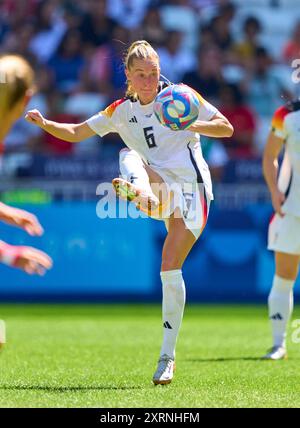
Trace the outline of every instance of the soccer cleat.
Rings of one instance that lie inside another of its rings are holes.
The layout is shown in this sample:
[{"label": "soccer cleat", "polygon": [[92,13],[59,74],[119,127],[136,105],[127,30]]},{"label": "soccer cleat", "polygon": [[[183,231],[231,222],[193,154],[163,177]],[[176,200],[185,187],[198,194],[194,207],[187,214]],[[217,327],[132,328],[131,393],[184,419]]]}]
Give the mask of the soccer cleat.
[{"label": "soccer cleat", "polygon": [[287,359],[287,352],[285,347],[279,346],[273,346],[269,351],[269,352],[261,358],[264,360],[276,360]]},{"label": "soccer cleat", "polygon": [[169,355],[164,354],[159,358],[157,369],[153,376],[153,382],[155,385],[159,385],[159,384],[163,385],[171,383],[175,369],[175,363],[173,359],[168,356]]},{"label": "soccer cleat", "polygon": [[121,178],[116,178],[112,180],[112,184],[116,192],[117,196],[124,200],[135,203],[137,208],[149,215],[159,207],[159,200],[154,194],[150,194],[146,192],[142,189],[140,189],[135,185]]}]

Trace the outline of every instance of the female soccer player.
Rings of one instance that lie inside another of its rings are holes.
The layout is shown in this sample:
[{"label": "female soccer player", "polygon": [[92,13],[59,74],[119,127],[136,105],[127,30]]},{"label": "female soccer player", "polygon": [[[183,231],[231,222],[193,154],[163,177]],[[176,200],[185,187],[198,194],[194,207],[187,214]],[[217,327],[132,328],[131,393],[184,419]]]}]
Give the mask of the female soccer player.
[{"label": "female soccer player", "polygon": [[[13,55],[4,55],[0,57],[0,143],[3,141],[13,124],[22,114],[31,95],[31,91],[34,76],[33,71],[28,63],[23,58]],[[0,240],[0,262],[23,270],[29,274],[36,274],[43,275],[46,269],[50,269],[52,265],[52,261],[48,255],[41,251],[31,247],[10,245]],[[20,227],[33,236],[41,236],[44,230],[35,216],[23,210],[14,208],[0,202],[0,220],[8,224]],[[5,342],[5,327],[4,322],[0,320],[0,350]]]},{"label": "female soccer player", "polygon": [[[171,382],[173,377],[176,342],[182,319],[185,302],[185,286],[181,269],[187,256],[206,224],[210,201],[213,197],[210,175],[207,165],[202,156],[198,134],[214,137],[232,136],[233,128],[226,118],[198,94],[201,106],[198,120],[186,131],[175,132],[161,125],[153,115],[153,104],[156,96],[165,84],[160,81],[160,68],[158,54],[147,41],[136,41],[130,47],[125,58],[125,69],[128,85],[126,96],[112,104],[104,110],[81,124],[59,124],[46,119],[36,110],[29,111],[26,117],[28,121],[35,124],[56,137],[72,142],[78,142],[95,134],[102,136],[110,132],[117,132],[129,148],[120,151],[120,169],[123,179],[115,178],[113,183],[118,195],[136,203],[140,208],[156,216],[161,210],[161,217],[165,219],[168,232],[163,246],[161,270],[161,278],[163,286],[163,340],[157,369],[153,377],[154,384],[166,384]],[[159,194],[154,194],[156,183],[161,183],[173,191],[166,201],[158,198]],[[177,199],[177,206],[166,202]]]},{"label": "female soccer player", "polygon": [[[263,169],[265,178],[270,191],[275,214],[269,226],[268,249],[273,250],[275,254],[275,264],[276,268],[271,291],[269,295],[268,302],[273,338],[273,348],[262,358],[272,360],[279,360],[287,357],[286,346],[286,329],[293,310],[293,287],[298,274],[300,255],[300,160],[299,156],[300,134],[299,124],[300,120],[300,100],[281,106],[275,113],[272,120],[272,128],[264,151],[263,162]],[[278,159],[283,148],[285,153],[279,176],[277,181]]]}]

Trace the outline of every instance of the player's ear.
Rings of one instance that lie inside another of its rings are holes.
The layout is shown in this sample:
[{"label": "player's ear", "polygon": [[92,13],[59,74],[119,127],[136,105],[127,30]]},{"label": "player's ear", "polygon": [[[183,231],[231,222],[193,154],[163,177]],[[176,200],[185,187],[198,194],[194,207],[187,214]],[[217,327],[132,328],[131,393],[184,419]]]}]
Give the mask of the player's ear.
[{"label": "player's ear", "polygon": [[29,102],[34,94],[35,92],[35,90],[31,88],[26,91],[24,99],[24,102],[25,108]]}]

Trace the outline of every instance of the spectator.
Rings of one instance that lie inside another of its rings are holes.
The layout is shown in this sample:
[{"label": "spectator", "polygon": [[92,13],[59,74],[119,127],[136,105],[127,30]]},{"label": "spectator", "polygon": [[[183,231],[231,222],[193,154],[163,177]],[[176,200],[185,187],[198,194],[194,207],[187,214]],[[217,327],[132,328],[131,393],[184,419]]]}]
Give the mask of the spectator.
[{"label": "spectator", "polygon": [[198,56],[198,61],[197,68],[183,76],[183,82],[197,90],[204,98],[213,103],[218,103],[218,97],[221,86],[225,83],[222,71],[222,57],[220,49],[215,46],[210,46],[203,49],[201,49]]},{"label": "spectator", "polygon": [[75,90],[78,85],[80,79],[80,75],[85,65],[85,60],[82,53],[81,35],[79,31],[75,30],[67,32],[59,47],[57,52],[51,59],[48,64],[54,75],[55,82],[59,90],[65,93],[69,93]]},{"label": "spectator", "polygon": [[172,82],[177,83],[181,81],[183,76],[185,72],[192,70],[195,64],[194,56],[182,46],[183,33],[176,31],[169,31],[166,36],[166,40],[165,45],[159,48],[158,52],[160,59],[161,72]]},{"label": "spectator", "polygon": [[219,5],[219,0],[190,0],[190,3],[194,10],[198,13],[202,21],[202,19],[206,20],[210,18],[215,14],[217,9]]},{"label": "spectator", "polygon": [[214,33],[211,24],[205,24],[207,25],[202,25],[200,28],[200,32],[199,36],[200,40],[200,49],[204,51],[205,51],[205,49],[212,47],[210,46],[215,46],[214,37]]},{"label": "spectator", "polygon": [[222,51],[226,62],[226,57],[230,54],[234,41],[233,37],[231,33],[231,22],[234,16],[235,12],[235,7],[233,3],[230,2],[220,6],[218,13],[211,21],[211,27],[214,34],[214,42]]},{"label": "spectator", "polygon": [[[72,120],[77,124],[80,120],[80,116],[76,114],[69,114],[64,112],[65,98],[62,93],[57,90],[52,90],[48,95],[47,99],[48,105],[48,114],[49,120],[64,122],[69,122],[67,121]],[[54,155],[71,155],[75,152],[74,144],[61,140],[43,131],[41,138],[41,144],[40,142],[41,151],[47,154]]]},{"label": "spectator", "polygon": [[106,95],[102,94],[97,83],[92,81],[89,77],[88,71],[86,70],[82,74],[80,80],[77,90],[74,93],[67,97],[66,101],[64,104],[64,112],[68,114],[78,115],[82,121],[100,111],[107,106],[109,101]]},{"label": "spectator", "polygon": [[199,16],[195,13],[190,4],[190,0],[170,0],[164,3],[160,8],[160,10],[163,26],[168,32],[172,30],[181,32],[184,34],[183,41],[183,47],[188,51],[195,51],[198,46],[198,41],[196,36],[199,24]]},{"label": "spectator", "polygon": [[[113,20],[117,21],[119,25],[124,27],[128,29],[136,29],[142,22],[149,4],[151,0],[110,0],[107,4],[107,13]],[[126,19],[123,18],[126,17]]]},{"label": "spectator", "polygon": [[299,59],[300,57],[300,21],[298,21],[293,31],[292,37],[287,43],[284,48],[283,53],[283,57],[284,61],[288,63],[290,65],[294,58],[295,59]]},{"label": "spectator", "polygon": [[32,39],[30,45],[30,49],[41,63],[46,63],[51,58],[58,47],[67,29],[66,23],[64,21],[59,12],[56,2],[52,0],[47,0],[49,1],[39,3],[36,19],[36,33]]},{"label": "spectator", "polygon": [[30,47],[31,40],[35,33],[35,29],[34,25],[32,21],[28,21],[21,25],[17,33],[13,32],[8,33],[8,36],[5,41],[3,45],[3,50],[16,54],[21,55],[29,61],[32,66],[37,67],[38,65],[38,61],[35,55],[31,52]]},{"label": "spectator", "polygon": [[4,39],[5,39],[6,34],[10,31],[9,25],[7,13],[5,11],[4,6],[3,6],[0,1],[0,44],[2,44]]},{"label": "spectator", "polygon": [[104,45],[96,49],[90,60],[89,70],[91,79],[96,82],[101,92],[111,98],[117,98],[123,96],[126,81],[123,64],[123,59],[124,45],[128,45],[130,36],[129,31],[125,28],[118,25],[114,28],[112,35],[113,36],[111,42]]},{"label": "spectator", "polygon": [[229,157],[238,158],[248,158],[253,157],[256,153],[255,140],[256,120],[254,115],[250,108],[245,105],[243,94],[238,85],[228,84],[221,87],[220,92],[220,110],[228,119],[232,124],[235,130],[232,137],[223,140],[223,143],[227,150]]},{"label": "spectator", "polygon": [[83,21],[80,27],[80,31],[82,36],[82,40],[88,45],[94,47],[100,46],[111,41],[112,37],[112,32],[114,28],[117,24],[116,21],[107,16],[107,4],[106,0],[89,0],[89,8],[83,19]]},{"label": "spectator", "polygon": [[245,67],[250,67],[252,68],[257,48],[260,47],[260,43],[258,42],[258,38],[261,32],[262,28],[260,22],[255,16],[250,16],[245,19],[243,26],[243,39],[239,42],[235,44],[233,48],[234,52],[237,56],[237,62],[238,62]]},{"label": "spectator", "polygon": [[[34,94],[27,107],[29,109],[35,108],[42,112],[45,112],[45,114],[50,114],[50,102],[51,96],[53,89],[54,84],[51,72],[49,70],[46,66],[41,66],[36,69],[36,93]],[[22,119],[24,132],[23,137],[24,137],[26,131],[27,139],[27,147],[34,152],[43,152],[44,148],[42,143],[44,134],[42,130],[37,131],[33,132],[33,130],[24,126],[29,125],[24,119]]]},{"label": "spectator", "polygon": [[[76,92],[67,97],[66,101],[64,104],[64,113],[79,119],[79,123],[92,116],[96,113],[104,109],[108,104],[108,100],[106,95],[102,94],[96,82],[91,81],[87,69],[81,76],[78,88]],[[88,154],[99,153],[99,138],[95,136],[85,140],[80,145],[76,145],[73,149],[75,154]]]},{"label": "spectator", "polygon": [[17,0],[19,1],[11,0],[5,0],[2,5],[0,1],[0,16],[5,18],[6,21],[9,22],[10,31],[17,32],[19,27],[23,25],[23,23],[32,18],[36,15],[38,7],[39,0]]},{"label": "spectator", "polygon": [[147,40],[156,50],[160,46],[164,44],[166,37],[166,33],[162,23],[161,17],[159,9],[155,7],[151,7],[147,12],[142,23],[141,28],[141,34],[140,39]]},{"label": "spectator", "polygon": [[83,11],[78,4],[80,2],[72,2],[71,0],[67,0],[64,4],[63,11],[64,9],[64,20],[67,26],[68,30],[79,30],[83,19],[84,13]]},{"label": "spectator", "polygon": [[280,76],[276,74],[273,66],[273,62],[269,54],[265,48],[259,47],[256,51],[254,59],[254,68],[253,72],[249,74],[246,84],[247,92],[247,99],[249,104],[258,115],[268,119],[272,116],[274,109],[278,108],[282,103],[282,97],[291,98],[292,96],[286,82],[280,78]]}]

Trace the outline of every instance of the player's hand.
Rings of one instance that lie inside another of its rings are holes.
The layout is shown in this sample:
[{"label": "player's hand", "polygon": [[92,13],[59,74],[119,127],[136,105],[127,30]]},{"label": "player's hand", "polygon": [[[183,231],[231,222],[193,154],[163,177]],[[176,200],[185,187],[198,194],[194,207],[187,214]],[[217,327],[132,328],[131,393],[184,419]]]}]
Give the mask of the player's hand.
[{"label": "player's hand", "polygon": [[20,246],[14,246],[13,248],[16,250],[17,254],[16,260],[14,264],[14,267],[21,269],[27,273],[32,275],[33,274],[44,275],[46,271],[50,269],[53,263],[51,258],[45,253],[32,247]]},{"label": "player's hand", "polygon": [[285,200],[285,195],[277,189],[274,191],[273,191],[271,195],[272,203],[274,209],[277,214],[282,217],[284,216],[284,213],[282,212],[282,208],[281,208]]},{"label": "player's hand", "polygon": [[38,220],[35,215],[27,212],[27,211],[8,206],[4,204],[1,204],[0,209],[0,219],[4,221],[5,223],[22,228],[31,236],[41,236],[44,231]]},{"label": "player's hand", "polygon": [[201,122],[198,120],[196,120],[196,121],[191,124],[193,125],[191,125],[186,129],[185,130],[193,132],[198,132],[199,126],[201,126]]},{"label": "player's hand", "polygon": [[36,109],[32,109],[34,110],[30,110],[26,113],[25,118],[28,122],[36,125],[42,127],[45,123],[45,119],[41,113]]}]

